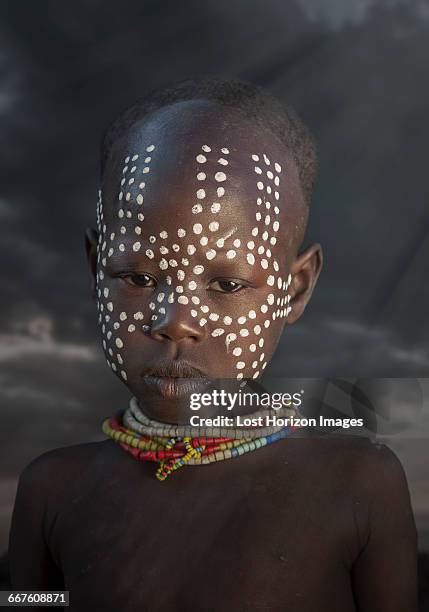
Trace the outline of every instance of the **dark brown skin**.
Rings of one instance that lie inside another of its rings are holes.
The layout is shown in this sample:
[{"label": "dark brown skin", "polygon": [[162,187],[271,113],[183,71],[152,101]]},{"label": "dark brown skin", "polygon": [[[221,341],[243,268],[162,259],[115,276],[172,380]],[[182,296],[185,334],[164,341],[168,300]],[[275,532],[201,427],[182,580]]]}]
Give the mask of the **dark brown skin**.
[{"label": "dark brown skin", "polygon": [[135,611],[200,610],[287,610],[293,612],[352,612],[416,612],[416,535],[405,476],[399,462],[387,447],[374,445],[364,439],[330,438],[291,438],[237,459],[204,467],[181,469],[163,484],[155,479],[155,465],[137,462],[112,441],[86,444],[52,451],[34,460],[21,476],[12,525],[10,555],[13,589],[61,589],[61,574],[71,597],[71,610]]},{"label": "dark brown skin", "polygon": [[[13,589],[69,589],[72,610],[138,611],[213,610],[289,610],[293,612],[416,612],[416,533],[405,476],[398,460],[388,448],[357,437],[303,435],[295,436],[234,460],[207,466],[182,468],[161,484],[155,477],[155,464],[136,461],[111,440],[57,449],[35,459],[21,474],[11,528],[9,556]],[[186,159],[186,149],[178,154],[183,142],[201,146],[200,131],[208,141],[246,150],[262,139],[264,148],[289,169],[285,183],[283,209],[285,234],[275,253],[284,269],[293,273],[290,325],[298,320],[310,298],[323,261],[319,244],[298,253],[307,215],[291,155],[271,136],[262,134],[220,109],[201,102],[163,112],[133,131],[113,150],[104,184],[107,217],[114,210],[120,164],[125,149],[135,150],[147,131],[158,135],[157,142],[167,137],[164,159],[157,167],[158,179],[148,197],[144,231],[155,232],[163,209],[162,227],[174,228],[173,216],[180,210],[184,224],[194,221],[186,218],[194,186],[186,173],[178,183],[172,159]],[[180,403],[148,395],[141,372],[159,359],[185,359],[213,378],[235,375],[223,344],[196,325],[186,309],[173,304],[147,335],[135,333],[123,351],[129,374],[127,384],[146,413],[159,420],[182,423],[189,415]],[[256,271],[218,259],[206,266],[205,290],[212,291],[214,278],[247,278],[247,294],[209,294],[219,312],[241,313],[243,302],[259,304],[267,290]],[[133,258],[138,274],[152,273],[157,285],[141,288],[117,278],[117,271],[130,266],[130,257],[114,260],[106,276],[110,293],[123,310],[146,307],[148,295],[164,282],[157,269],[148,270],[146,258]],[[228,220],[245,235],[254,176],[248,173],[244,164],[237,163],[229,199]],[[279,320],[265,333],[267,356],[272,357],[285,322]],[[87,249],[96,294],[96,232],[89,231]],[[215,123],[220,115],[224,129]]]}]

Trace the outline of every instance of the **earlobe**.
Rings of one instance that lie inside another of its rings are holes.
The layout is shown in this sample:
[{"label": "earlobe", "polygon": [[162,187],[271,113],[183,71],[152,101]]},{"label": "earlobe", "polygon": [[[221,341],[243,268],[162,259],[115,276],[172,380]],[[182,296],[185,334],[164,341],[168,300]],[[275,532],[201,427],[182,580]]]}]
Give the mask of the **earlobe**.
[{"label": "earlobe", "polygon": [[87,258],[90,274],[91,290],[92,296],[95,301],[96,298],[96,285],[97,263],[97,247],[99,236],[98,232],[92,228],[87,228],[85,234],[85,247]]},{"label": "earlobe", "polygon": [[315,286],[323,265],[323,252],[320,244],[314,244],[298,256],[291,266],[290,271],[292,278],[288,293],[291,295],[289,304],[291,308],[286,321],[289,325],[295,323],[302,315],[312,295]]}]

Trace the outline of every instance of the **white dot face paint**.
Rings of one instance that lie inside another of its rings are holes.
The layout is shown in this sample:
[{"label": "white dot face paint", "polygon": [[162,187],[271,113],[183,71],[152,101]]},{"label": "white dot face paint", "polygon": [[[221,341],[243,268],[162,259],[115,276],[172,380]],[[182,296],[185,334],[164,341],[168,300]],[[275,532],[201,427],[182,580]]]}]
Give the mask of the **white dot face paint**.
[{"label": "white dot face paint", "polygon": [[[187,313],[200,329],[206,329],[209,337],[222,344],[236,371],[237,380],[257,378],[266,366],[270,351],[262,353],[265,332],[271,324],[280,326],[291,310],[288,288],[292,279],[281,272],[278,260],[268,247],[273,248],[281,232],[278,206],[271,203],[280,199],[282,168],[272,155],[263,151],[248,154],[248,170],[254,178],[254,212],[253,223],[247,232],[231,230],[227,195],[233,191],[234,179],[230,172],[237,164],[229,147],[219,147],[204,143],[194,154],[194,201],[188,203],[195,222],[188,226],[177,219],[167,219],[164,228],[159,215],[160,226],[156,232],[152,221],[148,221],[147,206],[151,204],[150,184],[159,158],[156,144],[147,144],[144,154],[132,152],[126,155],[118,184],[116,216],[123,225],[109,232],[103,218],[102,192],[97,205],[97,226],[99,230],[97,285],[99,320],[109,366],[124,380],[128,380],[127,338],[142,338],[156,325],[162,325],[172,304],[180,304],[183,313]],[[267,296],[264,302],[252,302],[252,291],[248,290],[246,297],[224,296],[218,291],[215,300],[207,291],[210,284],[211,266],[220,260],[242,263],[266,275]],[[103,270],[115,253],[120,254],[134,253],[157,279],[156,284],[132,289],[139,298],[135,305],[126,308]],[[232,299],[244,309],[237,317],[234,308],[227,312]]]}]

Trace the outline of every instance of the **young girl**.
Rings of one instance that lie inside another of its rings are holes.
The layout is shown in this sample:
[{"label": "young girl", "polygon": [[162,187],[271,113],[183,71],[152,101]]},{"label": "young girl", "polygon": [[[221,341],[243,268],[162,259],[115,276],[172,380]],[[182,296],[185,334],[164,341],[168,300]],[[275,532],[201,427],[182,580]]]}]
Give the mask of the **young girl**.
[{"label": "young girl", "polygon": [[[260,89],[240,82],[200,81],[157,92],[124,113],[107,132],[103,145],[102,178],[97,214],[98,228],[87,232],[87,249],[104,350],[109,367],[128,387],[133,397],[129,407],[106,407],[111,416],[103,424],[106,441],[56,449],[37,458],[21,473],[11,528],[10,553],[12,588],[30,590],[69,589],[71,610],[153,611],[158,610],[289,610],[293,612],[411,612],[416,610],[416,534],[404,472],[391,450],[361,437],[300,435],[288,428],[261,425],[249,429],[190,427],[189,393],[206,391],[215,380],[240,389],[262,378],[285,327],[298,321],[308,303],[322,266],[322,250],[318,243],[301,252],[316,172],[314,140],[297,117]],[[215,418],[222,411],[211,404],[201,414]]]}]

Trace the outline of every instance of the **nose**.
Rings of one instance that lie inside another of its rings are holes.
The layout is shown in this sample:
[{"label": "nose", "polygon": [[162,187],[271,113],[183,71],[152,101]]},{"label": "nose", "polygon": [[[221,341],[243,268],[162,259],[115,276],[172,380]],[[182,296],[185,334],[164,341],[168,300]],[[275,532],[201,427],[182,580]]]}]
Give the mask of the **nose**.
[{"label": "nose", "polygon": [[189,307],[176,303],[166,308],[164,315],[158,314],[157,318],[152,324],[150,334],[152,338],[158,341],[164,341],[169,340],[177,343],[188,340],[193,343],[200,342],[205,336],[205,326],[201,326],[198,317],[192,318]]}]

